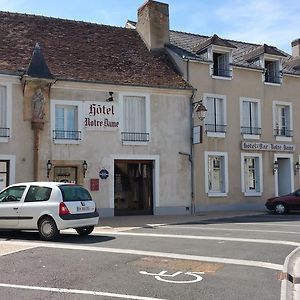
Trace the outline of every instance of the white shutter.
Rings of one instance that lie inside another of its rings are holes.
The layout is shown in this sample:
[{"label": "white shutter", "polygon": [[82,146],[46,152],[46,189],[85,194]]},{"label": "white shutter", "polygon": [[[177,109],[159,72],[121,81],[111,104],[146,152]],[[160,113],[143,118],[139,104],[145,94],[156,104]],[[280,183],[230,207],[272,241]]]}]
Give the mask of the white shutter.
[{"label": "white shutter", "polygon": [[252,127],[256,127],[256,128],[260,127],[258,125],[258,103],[256,102],[251,102],[251,113]]},{"label": "white shutter", "polygon": [[212,124],[216,123],[214,121],[214,98],[210,97],[209,98],[208,96],[206,105],[207,107],[206,124]]},{"label": "white shutter", "polygon": [[4,86],[0,86],[0,128],[6,128],[7,126],[7,106],[6,91],[6,87]]},{"label": "white shutter", "polygon": [[250,110],[249,103],[248,101],[243,101],[243,119],[242,121],[243,127],[250,127],[250,113],[249,108]]},{"label": "white shutter", "polygon": [[224,112],[223,103],[223,99],[219,98],[215,98],[216,112],[216,125],[224,125]]}]

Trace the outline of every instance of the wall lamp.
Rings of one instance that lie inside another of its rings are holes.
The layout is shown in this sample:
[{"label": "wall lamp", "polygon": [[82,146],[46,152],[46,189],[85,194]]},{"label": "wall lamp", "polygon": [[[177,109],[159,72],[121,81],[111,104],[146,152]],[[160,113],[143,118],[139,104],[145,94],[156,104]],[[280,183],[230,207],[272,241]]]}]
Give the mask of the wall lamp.
[{"label": "wall lamp", "polygon": [[201,121],[203,121],[205,118],[207,113],[207,109],[203,104],[201,99],[200,101],[194,102],[192,103],[194,111],[196,112],[197,116],[200,120]]},{"label": "wall lamp", "polygon": [[46,165],[47,171],[47,178],[49,178],[50,171],[52,170],[52,164],[50,160],[48,160]]},{"label": "wall lamp", "polygon": [[109,96],[106,100],[107,102],[111,102],[114,101],[113,96],[114,92],[110,91],[109,92]]},{"label": "wall lamp", "polygon": [[88,168],[88,164],[87,164],[86,160],[84,160],[82,165],[83,167],[83,177],[85,178],[86,173]]},{"label": "wall lamp", "polygon": [[296,176],[296,174],[299,170],[300,169],[300,165],[298,161],[295,163],[294,169],[294,173]]},{"label": "wall lamp", "polygon": [[279,165],[277,161],[274,161],[273,166],[273,175],[278,171]]}]

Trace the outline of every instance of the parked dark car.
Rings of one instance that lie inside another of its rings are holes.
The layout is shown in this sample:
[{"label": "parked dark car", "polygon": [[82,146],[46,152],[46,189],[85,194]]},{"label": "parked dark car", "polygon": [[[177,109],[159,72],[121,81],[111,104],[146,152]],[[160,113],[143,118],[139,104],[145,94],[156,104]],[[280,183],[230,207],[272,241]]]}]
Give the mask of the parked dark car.
[{"label": "parked dark car", "polygon": [[268,199],[265,205],[268,210],[274,211],[278,214],[284,214],[291,210],[300,210],[300,189],[299,189],[294,192],[286,195],[275,197]]}]

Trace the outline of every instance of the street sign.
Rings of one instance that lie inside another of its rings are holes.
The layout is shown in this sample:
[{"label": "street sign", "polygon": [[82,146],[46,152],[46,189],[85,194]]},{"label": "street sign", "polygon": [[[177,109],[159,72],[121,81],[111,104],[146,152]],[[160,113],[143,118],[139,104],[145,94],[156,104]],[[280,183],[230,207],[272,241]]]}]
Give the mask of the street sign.
[{"label": "street sign", "polygon": [[109,177],[109,173],[108,170],[104,169],[101,169],[99,173],[99,177],[102,179],[107,179]]}]

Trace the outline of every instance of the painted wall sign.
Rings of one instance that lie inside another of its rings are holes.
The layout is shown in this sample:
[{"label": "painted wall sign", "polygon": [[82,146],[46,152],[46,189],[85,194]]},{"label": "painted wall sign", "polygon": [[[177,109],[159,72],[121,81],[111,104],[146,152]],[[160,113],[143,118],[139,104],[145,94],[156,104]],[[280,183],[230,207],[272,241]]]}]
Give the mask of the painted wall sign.
[{"label": "painted wall sign", "polygon": [[101,179],[107,179],[109,177],[109,173],[106,169],[102,169],[101,171],[100,169],[99,176]]},{"label": "painted wall sign", "polygon": [[93,178],[91,179],[90,180],[90,190],[93,191],[99,191],[99,179],[97,178]]},{"label": "painted wall sign", "polygon": [[87,130],[104,131],[113,131],[119,129],[119,118],[118,105],[114,102],[108,102],[88,101],[84,101],[84,125]]},{"label": "painted wall sign", "polygon": [[267,151],[286,152],[294,152],[295,150],[295,145],[291,144],[277,144],[273,143],[255,142],[242,142],[241,147],[244,150],[250,150]]}]

